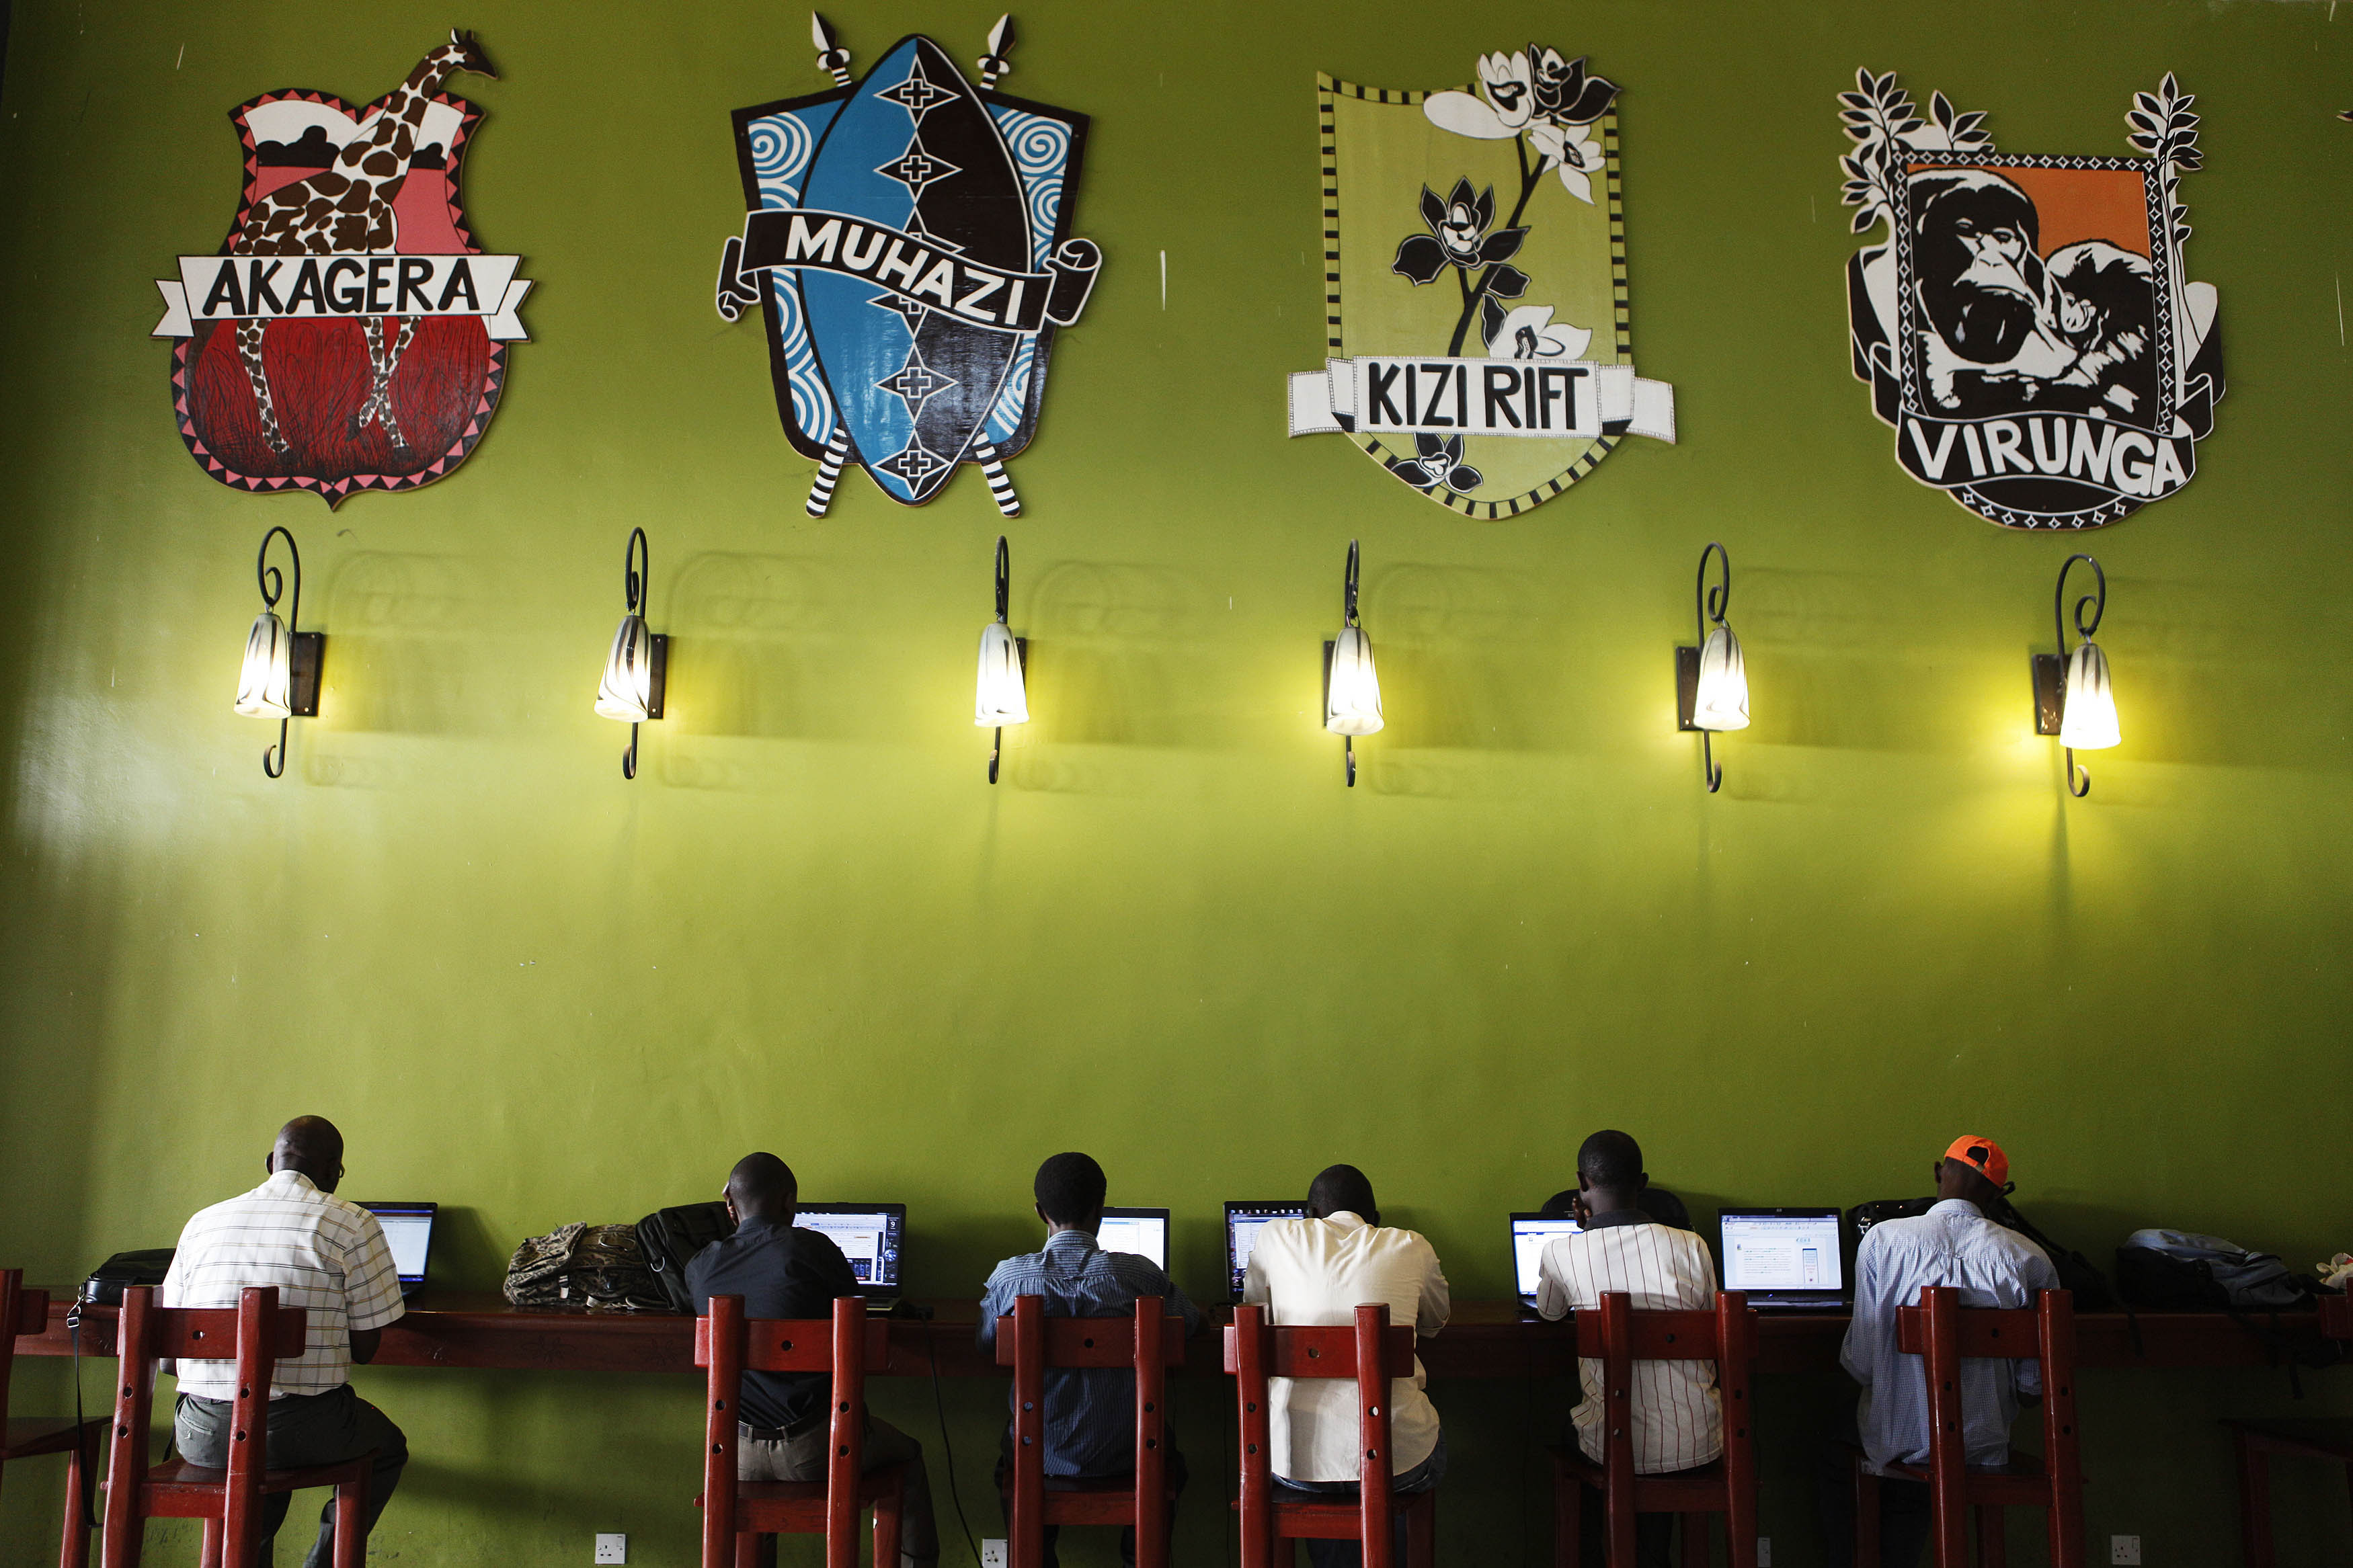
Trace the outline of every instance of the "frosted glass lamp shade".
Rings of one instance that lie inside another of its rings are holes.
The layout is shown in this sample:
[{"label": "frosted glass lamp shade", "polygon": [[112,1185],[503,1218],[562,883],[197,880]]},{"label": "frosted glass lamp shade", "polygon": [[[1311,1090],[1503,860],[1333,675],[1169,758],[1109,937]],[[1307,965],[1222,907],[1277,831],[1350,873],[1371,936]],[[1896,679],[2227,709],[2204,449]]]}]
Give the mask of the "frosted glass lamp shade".
[{"label": "frosted glass lamp shade", "polygon": [[597,715],[632,723],[647,721],[652,714],[652,640],[642,616],[628,613],[619,623],[599,687],[595,706]]},{"label": "frosted glass lamp shade", "polygon": [[234,710],[239,715],[285,719],[291,715],[291,640],[287,626],[273,612],[266,611],[258,616],[249,633],[242,665]]},{"label": "frosted glass lamp shade", "polygon": [[1698,729],[1717,731],[1743,730],[1749,726],[1748,693],[1743,653],[1737,638],[1728,626],[1719,626],[1710,632],[1701,650],[1692,723]]},{"label": "frosted glass lamp shade", "polygon": [[2064,745],[2076,751],[2112,748],[2120,742],[2120,732],[2111,684],[2109,664],[2102,649],[2087,639],[2078,644],[2070,657],[2066,673],[2060,738]]},{"label": "frosted glass lamp shade", "polygon": [[1382,704],[1373,650],[1368,637],[1359,626],[1344,627],[1335,639],[1330,658],[1325,727],[1329,731],[1353,737],[1376,733],[1384,728]]},{"label": "frosted glass lamp shade", "polygon": [[986,625],[979,644],[975,713],[976,727],[1001,727],[1029,722],[1023,668],[1018,646],[1006,623],[999,621]]}]

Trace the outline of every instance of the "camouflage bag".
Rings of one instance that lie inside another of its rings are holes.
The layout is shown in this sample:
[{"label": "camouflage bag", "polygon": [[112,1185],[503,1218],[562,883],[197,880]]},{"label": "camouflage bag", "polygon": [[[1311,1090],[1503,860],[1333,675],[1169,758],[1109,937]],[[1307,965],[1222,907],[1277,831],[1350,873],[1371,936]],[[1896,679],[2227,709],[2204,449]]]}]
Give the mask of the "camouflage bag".
[{"label": "camouflage bag", "polygon": [[591,1226],[577,1221],[547,1235],[525,1239],[512,1257],[502,1290],[508,1301],[520,1307],[578,1307],[618,1310],[668,1310],[670,1304],[645,1261],[633,1227],[627,1225]]}]

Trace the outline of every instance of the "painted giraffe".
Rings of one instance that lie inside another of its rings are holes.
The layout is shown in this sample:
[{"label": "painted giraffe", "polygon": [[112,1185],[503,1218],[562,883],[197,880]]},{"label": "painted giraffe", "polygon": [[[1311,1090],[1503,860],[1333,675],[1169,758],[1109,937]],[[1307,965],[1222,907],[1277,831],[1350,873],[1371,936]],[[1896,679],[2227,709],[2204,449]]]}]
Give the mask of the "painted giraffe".
[{"label": "painted giraffe", "polygon": [[[449,43],[427,55],[367,123],[367,132],[343,147],[331,169],[279,188],[255,202],[228,244],[229,255],[298,256],[393,251],[397,235],[393,204],[405,182],[427,111],[447,76],[461,70],[495,79],[496,73],[471,34],[451,30]],[[380,423],[396,453],[407,455],[407,444],[396,420],[389,395],[392,377],[415,332],[415,317],[401,318],[387,346],[387,319],[371,316],[362,321],[371,365],[370,393],[349,420],[353,438],[371,422]],[[274,407],[261,353],[267,321],[248,318],[237,322],[236,342],[253,391],[266,440],[280,458],[291,455]]]}]

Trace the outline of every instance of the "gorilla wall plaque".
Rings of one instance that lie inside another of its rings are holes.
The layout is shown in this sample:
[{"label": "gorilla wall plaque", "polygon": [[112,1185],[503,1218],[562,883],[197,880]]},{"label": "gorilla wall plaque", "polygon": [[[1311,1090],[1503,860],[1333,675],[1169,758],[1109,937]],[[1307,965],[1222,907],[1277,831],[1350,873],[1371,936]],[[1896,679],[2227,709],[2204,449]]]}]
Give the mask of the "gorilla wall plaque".
[{"label": "gorilla wall plaque", "polygon": [[1635,375],[1630,345],[1615,83],[1548,47],[1535,45],[1477,59],[1477,88],[1431,92],[1363,88],[1318,76],[1328,348],[1326,369],[1290,377],[1290,435],[1343,432],[1397,479],[1447,508],[1483,520],[1520,514],[1583,478],[1629,433],[1675,440],[1672,387]]},{"label": "gorilla wall plaque", "polygon": [[1088,118],[995,91],[1013,40],[1009,17],[991,30],[976,89],[937,43],[918,35],[899,40],[860,81],[827,23],[811,17],[818,67],[833,75],[835,89],[737,110],[733,120],[748,213],[741,234],[724,241],[715,305],[726,321],[765,302],[774,390],[788,439],[819,465],[805,510],[824,517],[844,464],[857,462],[890,499],[913,507],[934,500],[962,463],[979,464],[1004,514],[1019,511],[1004,460],[1025,448],[1036,427],[1054,329],[1075,322],[1094,282],[1102,253],[1068,231]]},{"label": "gorilla wall plaque", "polygon": [[2113,522],[2186,485],[2224,386],[2214,287],[2185,279],[2181,248],[2190,231],[2178,192],[2179,174],[2201,168],[2193,101],[2168,74],[2156,93],[2138,93],[2126,119],[2137,158],[1998,155],[1979,113],[1957,113],[1939,92],[1922,117],[1894,77],[1863,71],[1841,100],[1842,124],[1857,147],[1841,159],[1857,236],[1885,220],[1890,238],[1851,258],[1848,277],[1853,374],[1871,386],[1876,415],[1896,431],[1897,458],[1908,473],[1998,525],[2025,529],[2082,529]]}]

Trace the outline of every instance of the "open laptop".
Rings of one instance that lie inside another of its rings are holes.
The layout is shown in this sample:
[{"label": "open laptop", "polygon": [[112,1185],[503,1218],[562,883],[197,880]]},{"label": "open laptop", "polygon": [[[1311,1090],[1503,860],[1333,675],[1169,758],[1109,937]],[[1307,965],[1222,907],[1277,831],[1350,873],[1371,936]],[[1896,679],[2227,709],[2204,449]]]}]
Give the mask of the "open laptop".
[{"label": "open laptop", "polygon": [[1543,1213],[1514,1212],[1509,1216],[1518,1296],[1523,1307],[1533,1307],[1535,1302],[1541,1258],[1546,1247],[1560,1237],[1577,1234],[1582,1229],[1576,1218],[1567,1215],[1547,1216]]},{"label": "open laptop", "polygon": [[1303,1201],[1245,1202],[1229,1201],[1224,1205],[1229,1282],[1231,1300],[1238,1303],[1242,1300],[1248,1262],[1260,1229],[1274,1219],[1303,1216],[1306,1208]]},{"label": "open laptop", "polygon": [[375,1216],[389,1246],[404,1298],[416,1295],[424,1288],[429,1258],[430,1241],[438,1210],[436,1203],[366,1202],[358,1205]]},{"label": "open laptop", "polygon": [[1841,1276],[1841,1214],[1837,1208],[1729,1208],[1720,1211],[1721,1244],[1718,1255],[1724,1289],[1746,1292],[1749,1304],[1766,1311],[1841,1311],[1849,1306],[1850,1291]]},{"label": "open laptop", "polygon": [[896,1306],[901,1286],[901,1256],[906,1223],[903,1204],[802,1204],[798,1205],[795,1226],[826,1234],[838,1246],[849,1262],[870,1311],[887,1312]]},{"label": "open laptop", "polygon": [[1134,1254],[1145,1258],[1165,1271],[1167,1267],[1167,1243],[1170,1211],[1166,1208],[1105,1207],[1096,1239],[1102,1251]]}]

